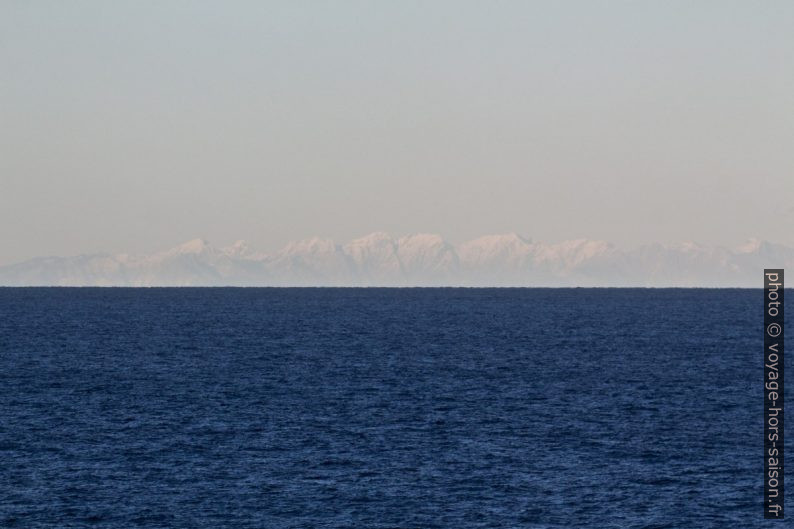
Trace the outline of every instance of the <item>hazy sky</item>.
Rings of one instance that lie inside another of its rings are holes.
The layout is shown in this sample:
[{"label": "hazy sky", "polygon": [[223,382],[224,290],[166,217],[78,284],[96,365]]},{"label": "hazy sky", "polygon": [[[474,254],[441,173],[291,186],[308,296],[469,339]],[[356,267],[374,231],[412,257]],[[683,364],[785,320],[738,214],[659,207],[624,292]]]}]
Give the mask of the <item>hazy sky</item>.
[{"label": "hazy sky", "polygon": [[461,1],[150,1],[78,2],[5,0],[0,11],[0,265],[33,256],[104,252],[150,252],[199,236],[221,246],[240,238],[265,251],[291,240],[320,234],[344,241],[379,229],[393,233],[437,232],[456,242],[487,233],[515,232],[547,242],[580,237],[606,239],[622,245],[687,240],[732,245],[752,236],[794,245],[794,1]]}]

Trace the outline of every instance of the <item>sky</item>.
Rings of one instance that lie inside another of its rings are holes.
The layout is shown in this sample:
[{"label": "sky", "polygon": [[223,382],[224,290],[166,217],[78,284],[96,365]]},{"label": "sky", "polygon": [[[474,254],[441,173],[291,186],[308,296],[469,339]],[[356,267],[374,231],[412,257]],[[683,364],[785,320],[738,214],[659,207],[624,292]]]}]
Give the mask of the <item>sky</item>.
[{"label": "sky", "polygon": [[682,241],[734,245],[753,237],[794,246],[794,2],[787,1],[431,1],[71,1],[6,1],[0,8],[0,265],[38,256],[157,251],[200,236],[221,247],[241,238],[258,250],[274,251],[291,240],[323,235],[343,242],[374,231],[440,233],[453,243],[491,233],[515,232],[535,240],[602,239],[621,245]]}]

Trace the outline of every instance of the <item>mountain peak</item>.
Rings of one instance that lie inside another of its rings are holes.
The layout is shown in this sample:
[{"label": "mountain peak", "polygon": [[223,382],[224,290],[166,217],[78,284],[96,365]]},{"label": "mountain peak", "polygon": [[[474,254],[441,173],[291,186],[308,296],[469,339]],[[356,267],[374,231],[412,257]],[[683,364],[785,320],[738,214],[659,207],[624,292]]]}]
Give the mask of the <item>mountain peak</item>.
[{"label": "mountain peak", "polygon": [[401,237],[397,241],[400,246],[409,245],[440,246],[448,244],[439,234],[422,233],[415,234],[412,234]]},{"label": "mountain peak", "polygon": [[312,238],[291,242],[280,251],[279,253],[283,255],[288,255],[302,253],[332,253],[336,251],[336,245],[334,241],[329,238],[314,237]]},{"label": "mountain peak", "polygon": [[472,240],[465,244],[475,243],[479,245],[496,245],[500,246],[511,245],[528,245],[532,244],[531,239],[523,237],[511,231],[510,233],[485,235]]},{"label": "mountain peak", "polygon": [[246,241],[242,240],[237,240],[231,245],[222,249],[223,253],[231,257],[243,257],[251,254],[251,251]]},{"label": "mountain peak", "polygon": [[200,238],[196,238],[183,243],[171,249],[166,253],[173,254],[199,254],[209,250],[211,248],[209,244],[206,240]]},{"label": "mountain peak", "polygon": [[388,233],[381,231],[376,231],[362,237],[353,240],[348,244],[353,245],[366,245],[388,243],[394,243],[393,238]]}]

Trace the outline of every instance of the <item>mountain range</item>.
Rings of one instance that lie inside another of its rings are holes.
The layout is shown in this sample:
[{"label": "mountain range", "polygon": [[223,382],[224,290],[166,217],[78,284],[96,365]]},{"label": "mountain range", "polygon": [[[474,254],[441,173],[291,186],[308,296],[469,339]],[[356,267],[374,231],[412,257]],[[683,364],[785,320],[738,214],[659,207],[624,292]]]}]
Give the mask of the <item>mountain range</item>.
[{"label": "mountain range", "polygon": [[491,235],[454,245],[435,234],[415,234],[396,238],[380,231],[341,245],[330,239],[316,238],[293,242],[277,252],[270,254],[255,252],[242,240],[228,247],[217,248],[200,239],[192,240],[168,250],[148,255],[102,254],[67,257],[41,257],[0,267],[0,286],[411,286],[674,287],[760,287],[763,268],[794,267],[794,248],[755,239],[735,248],[685,243],[671,245],[653,244],[631,249],[621,249],[608,242],[583,239],[552,243],[535,242],[515,234]]}]

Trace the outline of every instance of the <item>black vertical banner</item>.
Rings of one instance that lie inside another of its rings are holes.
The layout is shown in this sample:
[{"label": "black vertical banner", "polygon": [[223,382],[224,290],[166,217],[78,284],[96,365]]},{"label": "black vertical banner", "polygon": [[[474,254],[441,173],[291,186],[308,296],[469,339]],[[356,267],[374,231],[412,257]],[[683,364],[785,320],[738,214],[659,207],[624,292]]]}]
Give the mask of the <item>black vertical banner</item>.
[{"label": "black vertical banner", "polygon": [[784,331],[784,269],[764,269],[764,462],[764,519],[784,519]]}]

